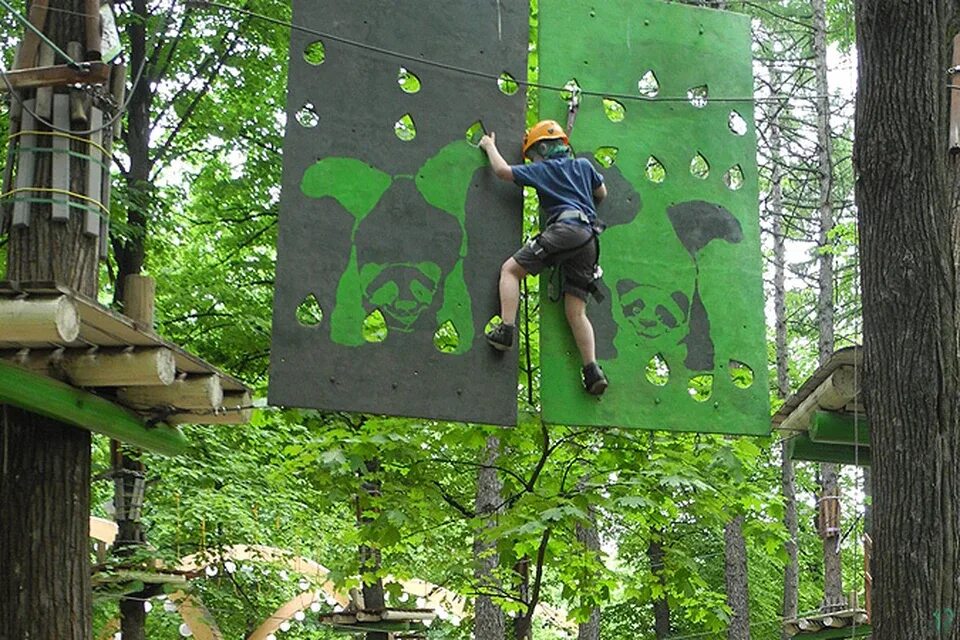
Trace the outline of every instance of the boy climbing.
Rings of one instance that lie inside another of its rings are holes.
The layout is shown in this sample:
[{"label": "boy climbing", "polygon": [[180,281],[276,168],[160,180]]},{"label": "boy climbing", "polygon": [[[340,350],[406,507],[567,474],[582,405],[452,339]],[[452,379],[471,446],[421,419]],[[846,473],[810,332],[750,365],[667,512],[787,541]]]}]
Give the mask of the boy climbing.
[{"label": "boy climbing", "polygon": [[522,147],[523,155],[531,160],[531,164],[509,165],[498,150],[493,132],[483,136],[478,146],[487,154],[496,177],[536,189],[545,220],[544,230],[504,262],[500,270],[499,289],[502,321],[485,334],[490,346],[503,352],[513,347],[521,279],[529,274],[536,275],[546,267],[562,265],[562,287],[566,318],[582,359],[582,379],[585,390],[592,395],[602,395],[608,386],[608,380],[596,362],[594,330],[586,314],[587,297],[595,290],[598,269],[599,245],[596,206],[608,194],[602,178],[588,160],[574,158],[566,133],[554,120],[543,120],[526,132]]}]

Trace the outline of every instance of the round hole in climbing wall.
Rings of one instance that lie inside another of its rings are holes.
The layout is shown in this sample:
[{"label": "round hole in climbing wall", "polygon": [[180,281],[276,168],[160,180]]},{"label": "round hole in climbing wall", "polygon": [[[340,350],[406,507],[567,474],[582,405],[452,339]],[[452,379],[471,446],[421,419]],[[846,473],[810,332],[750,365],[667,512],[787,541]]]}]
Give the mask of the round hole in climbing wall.
[{"label": "round hole in climbing wall", "polygon": [[670,372],[669,366],[664,357],[660,354],[656,354],[650,359],[645,368],[645,376],[648,382],[657,386],[664,386],[669,382]]},{"label": "round hole in climbing wall", "polygon": [[298,321],[302,326],[309,327],[315,327],[322,323],[323,316],[323,312],[315,295],[311,293],[305,297],[296,310],[296,316]]},{"label": "round hole in climbing wall", "polygon": [[394,132],[399,139],[403,141],[412,141],[416,136],[416,127],[411,115],[408,113],[401,117],[394,125]]},{"label": "round hole in climbing wall", "polygon": [[691,105],[697,108],[704,108],[708,103],[708,85],[701,85],[690,88],[687,93],[687,97]]},{"label": "round hole in climbing wall", "polygon": [[499,76],[497,83],[499,90],[506,95],[513,95],[518,91],[519,85],[513,76],[505,71]]},{"label": "round hole in climbing wall", "polygon": [[754,372],[749,366],[742,362],[734,360],[730,360],[728,366],[728,371],[732,382],[737,388],[746,389],[751,387],[754,381]]},{"label": "round hole in climbing wall", "polygon": [[729,169],[724,175],[723,180],[728,189],[735,191],[740,189],[744,183],[744,175],[740,165],[735,165]]},{"label": "round hole in climbing wall", "polygon": [[298,123],[305,128],[315,128],[319,123],[319,116],[313,104],[309,102],[298,110],[295,117]]},{"label": "round hole in climbing wall", "polygon": [[457,351],[460,343],[460,336],[454,324],[449,319],[439,326],[433,337],[434,346],[442,353],[453,353]]},{"label": "round hole in climbing wall", "polygon": [[565,83],[562,89],[559,93],[560,98],[565,102],[569,102],[575,94],[579,94],[581,89],[579,84],[575,78],[573,78]]},{"label": "round hole in climbing wall", "polygon": [[398,74],[398,83],[400,87],[405,93],[414,94],[420,91],[421,87],[421,83],[418,77],[404,67],[400,67]]},{"label": "round hole in climbing wall", "polygon": [[466,130],[466,139],[472,146],[478,146],[482,137],[485,134],[483,125],[481,121],[477,121]]},{"label": "round hole in climbing wall", "polygon": [[662,163],[654,156],[650,156],[646,164],[645,171],[645,175],[648,180],[656,184],[663,183],[666,177],[666,169]]},{"label": "round hole in climbing wall", "polygon": [[731,111],[728,118],[728,126],[731,132],[736,135],[741,136],[745,135],[748,130],[748,124],[744,118],[736,111]]},{"label": "round hole in climbing wall", "polygon": [[616,100],[608,98],[604,98],[602,101],[606,117],[612,122],[618,123],[623,121],[627,110],[623,104]]},{"label": "round hole in climbing wall", "polygon": [[640,96],[647,98],[655,98],[659,93],[660,87],[659,82],[653,70],[648,70],[641,78],[638,82],[638,89]]},{"label": "round hole in climbing wall", "polygon": [[713,388],[713,374],[701,374],[692,377],[688,384],[688,392],[692,399],[698,402],[705,402],[711,397]]},{"label": "round hole in climbing wall", "polygon": [[605,168],[613,166],[616,162],[618,154],[618,147],[605,146],[597,149],[594,154],[594,157],[598,164]]},{"label": "round hole in climbing wall", "polygon": [[706,159],[701,153],[697,153],[691,161],[690,168],[690,172],[695,177],[704,180],[709,177],[710,167]]},{"label": "round hole in climbing wall", "polygon": [[322,41],[316,40],[305,47],[303,54],[304,60],[310,64],[316,66],[322,64],[325,60],[325,47]]},{"label": "round hole in climbing wall", "polygon": [[388,331],[385,318],[379,309],[376,309],[364,319],[361,332],[364,340],[369,343],[380,343],[387,339]]}]

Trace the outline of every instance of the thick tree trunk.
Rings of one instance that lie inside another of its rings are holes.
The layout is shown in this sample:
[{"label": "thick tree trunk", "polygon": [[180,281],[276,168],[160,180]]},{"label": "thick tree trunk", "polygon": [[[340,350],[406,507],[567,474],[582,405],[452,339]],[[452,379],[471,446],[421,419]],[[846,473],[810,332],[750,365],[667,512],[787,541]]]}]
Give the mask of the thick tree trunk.
[{"label": "thick tree trunk", "polygon": [[90,433],[8,406],[0,406],[0,562],[0,638],[15,640],[29,639],[88,640],[92,632],[92,606],[89,555],[90,453]]},{"label": "thick tree trunk", "polygon": [[[90,505],[90,432],[9,407],[0,407],[0,602],[0,637],[26,639],[88,640],[92,632],[92,603],[88,544]],[[72,209],[69,221],[51,222],[51,204],[35,203],[30,205],[30,225],[10,230],[7,260],[7,279],[23,281],[57,281],[92,297],[97,295],[99,239],[83,235],[84,217]],[[84,3],[79,0],[50,0],[46,34],[63,50],[70,41],[84,42]],[[35,153],[34,186],[51,189],[51,153]],[[75,193],[86,194],[85,160],[71,157],[69,189]],[[69,141],[72,150],[86,153],[86,143]],[[51,136],[38,136],[37,146],[51,146]],[[36,129],[46,130],[45,124],[37,123]]]},{"label": "thick tree trunk", "polygon": [[727,604],[731,609],[733,614],[728,629],[727,640],[750,640],[749,599],[746,546],[743,531],[744,515],[738,515],[726,524],[724,531],[725,549],[725,578],[727,597]]},{"label": "thick tree trunk", "polygon": [[[482,532],[475,537],[473,549],[476,566],[475,575],[481,594],[475,600],[474,640],[505,640],[505,622],[502,610],[486,592],[498,590],[501,586],[494,573],[500,562],[495,542],[485,539]],[[482,464],[478,471],[476,503],[476,513],[482,516],[495,514],[500,507],[502,500],[502,484],[495,468],[500,448],[499,438],[495,436],[488,436]],[[485,528],[492,528],[496,523],[492,517],[484,521]]]},{"label": "thick tree trunk", "polygon": [[[660,582],[662,586],[667,587],[663,578],[665,565],[665,554],[662,539],[662,532],[651,532],[651,538],[648,544],[647,553],[652,573]],[[671,631],[669,603],[665,595],[653,601],[654,619],[655,640],[664,640],[669,637]]]},{"label": "thick tree trunk", "polygon": [[957,399],[960,395],[960,350],[958,346],[957,238],[957,158],[947,159],[950,92],[945,71],[951,64],[951,41],[958,27],[955,1],[856,0],[859,61],[855,149],[863,298],[866,411],[870,418],[874,500],[873,639],[880,640],[933,637],[949,640],[960,638],[960,624],[944,624],[960,610],[957,579],[960,574],[960,473],[960,424]]}]

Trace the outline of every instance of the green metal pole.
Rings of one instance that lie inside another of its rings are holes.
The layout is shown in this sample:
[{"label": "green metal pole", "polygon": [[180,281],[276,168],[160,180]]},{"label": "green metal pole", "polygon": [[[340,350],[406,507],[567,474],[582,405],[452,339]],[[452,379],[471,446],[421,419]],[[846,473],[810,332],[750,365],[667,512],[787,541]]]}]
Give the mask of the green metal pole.
[{"label": "green metal pole", "polygon": [[162,424],[149,428],[140,417],[125,408],[89,392],[72,387],[62,382],[28,371],[0,360],[0,404],[10,404],[40,415],[108,436],[112,438],[149,451],[173,456],[186,454],[190,445],[180,429]]}]

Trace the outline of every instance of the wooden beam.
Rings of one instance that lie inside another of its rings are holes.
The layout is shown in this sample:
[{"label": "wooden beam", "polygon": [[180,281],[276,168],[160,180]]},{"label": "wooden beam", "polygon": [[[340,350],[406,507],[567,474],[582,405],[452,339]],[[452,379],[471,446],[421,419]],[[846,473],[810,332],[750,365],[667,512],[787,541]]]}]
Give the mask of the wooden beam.
[{"label": "wooden beam", "polygon": [[29,298],[0,300],[0,327],[3,327],[2,338],[5,342],[11,342],[26,346],[34,346],[61,345],[76,340],[80,333],[81,321],[76,304],[67,296],[46,298]]},{"label": "wooden beam", "polygon": [[[17,53],[14,65],[14,70],[24,69],[35,65],[37,61],[37,50],[41,40],[38,35],[33,29],[25,29],[24,38]],[[29,23],[39,31],[43,33],[47,14],[48,4],[47,0],[34,0],[30,4],[30,11],[28,17]]]},{"label": "wooden beam", "polygon": [[124,314],[136,322],[138,326],[150,331],[154,329],[155,303],[155,292],[156,286],[154,278],[137,274],[126,275],[124,282],[124,296],[123,300]]},{"label": "wooden beam", "polygon": [[70,350],[64,353],[62,367],[71,382],[77,386],[86,387],[160,386],[172,384],[177,373],[173,351],[165,348],[147,348],[138,350],[118,349],[90,351]]},{"label": "wooden beam", "polygon": [[870,447],[870,435],[869,424],[863,415],[856,416],[844,413],[819,411],[814,414],[809,430],[810,440],[816,443],[851,445],[858,444],[862,447]]},{"label": "wooden beam", "polygon": [[[86,69],[76,69],[67,65],[58,65],[46,67],[39,67],[10,71],[6,74],[10,85],[15,89],[19,90],[52,86],[62,86],[72,84],[103,84],[109,79],[110,66],[100,62],[91,62]],[[0,83],[0,91],[8,91],[7,83]]]},{"label": "wooden beam", "polygon": [[118,397],[125,404],[136,409],[149,409],[170,408],[190,410],[205,410],[220,409],[223,401],[223,391],[219,376],[214,375],[191,376],[181,380],[176,380],[169,385],[163,386],[128,387],[119,389]]},{"label": "wooden beam", "polygon": [[854,446],[846,445],[815,443],[804,432],[789,437],[787,444],[789,457],[794,460],[833,463],[850,465],[871,466],[871,456],[869,447],[860,447],[858,452]]},{"label": "wooden beam", "polygon": [[847,365],[838,368],[790,413],[783,421],[778,428],[782,430],[799,431],[805,431],[809,428],[811,418],[816,411],[825,410],[841,410],[857,397],[856,372],[855,367]]},{"label": "wooden beam", "polygon": [[249,423],[252,416],[251,397],[248,392],[237,392],[231,393],[225,392],[221,409],[198,413],[180,413],[169,416],[165,422],[172,425],[193,424],[211,424],[236,425]]},{"label": "wooden beam", "polygon": [[829,628],[814,632],[801,632],[793,637],[802,640],[838,640],[842,638],[857,638],[870,636],[872,630],[870,625],[864,625],[855,627],[847,627],[839,629]]},{"label": "wooden beam", "polygon": [[66,384],[25,370],[0,360],[0,404],[9,404],[72,425],[90,430],[138,447],[166,455],[182,455],[188,451],[188,442],[178,429],[164,425],[148,428],[140,417],[118,405],[88,392],[74,388]]}]

